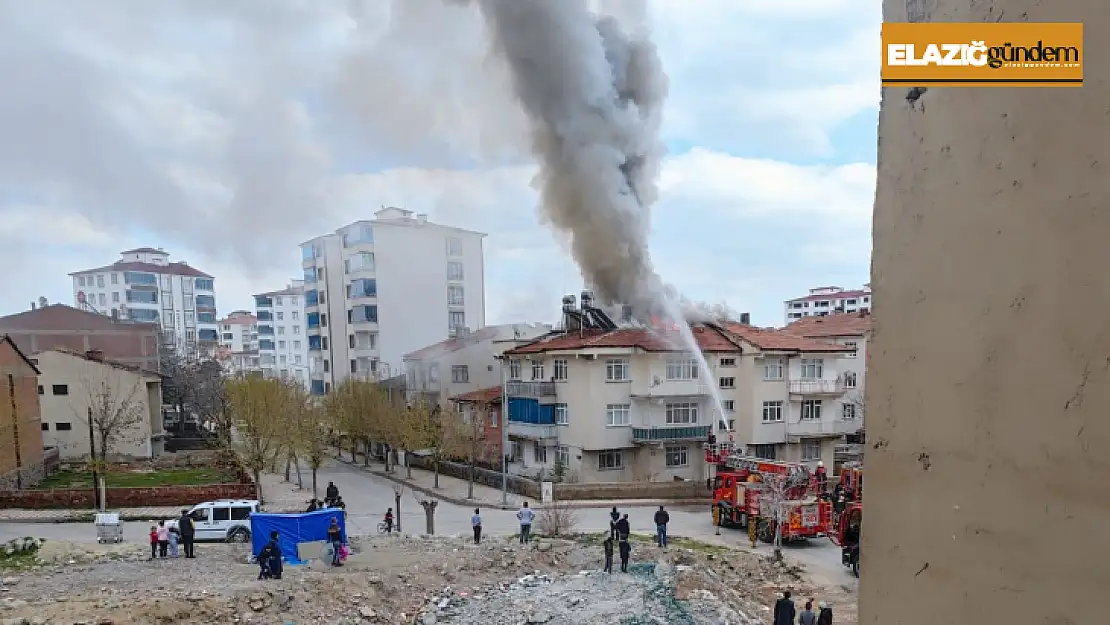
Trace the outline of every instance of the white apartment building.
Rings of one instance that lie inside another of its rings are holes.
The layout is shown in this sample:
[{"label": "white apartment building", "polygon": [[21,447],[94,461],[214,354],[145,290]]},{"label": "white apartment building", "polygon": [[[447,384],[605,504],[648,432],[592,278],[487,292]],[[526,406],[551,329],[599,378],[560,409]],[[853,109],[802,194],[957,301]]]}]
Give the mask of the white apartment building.
[{"label": "white apartment building", "polygon": [[231,375],[261,370],[258,349],[258,341],[257,318],[250,312],[243,309],[231,312],[228,317],[218,321],[220,336],[220,347],[218,353],[218,359],[223,367],[225,373]]},{"label": "white apartment building", "polygon": [[308,346],[308,334],[305,310],[305,285],[303,280],[293,280],[283,289],[255,295],[256,315],[258,322],[258,351],[261,369],[265,377],[295,378],[308,386],[311,368]]},{"label": "white apartment building", "polygon": [[[836,408],[850,433],[864,428],[865,406],[865,378],[872,319],[869,310],[862,309],[852,314],[840,314],[805,318],[794,321],[784,328],[785,332],[810,339],[836,343],[850,350],[841,358],[839,369],[845,384],[845,394]],[[854,430],[850,426],[856,424]]]},{"label": "white apartment building", "polygon": [[862,310],[871,311],[873,303],[872,293],[869,283],[860,289],[848,290],[835,286],[811,288],[808,295],[790,300],[784,301],[786,323],[805,317],[814,316],[823,316],[842,313],[856,313]]},{"label": "white apartment building", "polygon": [[182,354],[193,357],[213,353],[219,342],[213,277],[183,262],[170,262],[168,253],[160,249],[138,248],[121,252],[121,259],[110,265],[71,273],[75,306],[82,309],[127,319],[160,323],[164,340],[177,348]]},{"label": "white apartment building", "polygon": [[[834,407],[846,391],[840,372],[841,356],[850,350],[843,346],[741,324],[695,325],[693,332],[713,374],[707,381],[695,358],[676,349],[677,337],[664,338],[657,332],[639,328],[576,330],[573,323],[570,331],[555,332],[530,344],[507,351],[509,411],[508,428],[514,472],[530,474],[552,470],[558,460],[581,482],[700,480],[710,476],[702,448],[711,433],[727,437],[725,420],[735,439],[751,455],[813,464],[823,461],[832,466],[835,445],[846,430]],[[711,385],[719,387],[724,419],[712,400]]]},{"label": "white apartment building", "polygon": [[405,355],[403,359],[405,370],[407,399],[411,401],[420,395],[432,403],[447,407],[453,398],[471,392],[501,385],[501,369],[499,357],[504,351],[533,341],[537,338],[552,331],[551,324],[509,324],[485,327],[423,348]]},{"label": "white apartment building", "polygon": [[349,376],[386,377],[401,372],[404,354],[485,325],[483,234],[433,223],[425,215],[398,208],[382,208],[372,220],[359,221],[302,244],[305,291],[304,298],[312,393],[322,395]]}]

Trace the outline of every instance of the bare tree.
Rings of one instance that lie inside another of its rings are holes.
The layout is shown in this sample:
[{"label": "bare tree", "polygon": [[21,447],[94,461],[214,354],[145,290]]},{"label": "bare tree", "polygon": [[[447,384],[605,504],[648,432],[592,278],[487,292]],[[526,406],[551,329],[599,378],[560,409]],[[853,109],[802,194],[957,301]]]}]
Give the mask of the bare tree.
[{"label": "bare tree", "polygon": [[[436,438],[436,426],[432,409],[423,399],[416,399],[402,412],[397,420],[397,441],[401,449],[406,455],[418,450],[426,449],[437,443]],[[408,478],[412,478],[411,463],[406,462]],[[435,485],[438,489],[438,459],[435,464],[436,473]]]},{"label": "bare tree", "polygon": [[763,473],[760,480],[759,498],[760,517],[758,523],[758,532],[761,538],[765,540],[769,538],[774,547],[774,556],[776,560],[782,561],[782,524],[788,521],[790,501],[789,497],[793,486],[786,475],[770,473]]},{"label": "bare tree", "polygon": [[488,460],[491,456],[491,448],[486,438],[483,405],[477,404],[464,414],[454,410],[447,410],[440,415],[441,447],[447,457],[464,459],[468,467],[468,493],[467,498],[472,499],[474,495],[475,463]]},{"label": "bare tree", "polygon": [[542,506],[537,516],[537,527],[543,535],[552,537],[564,536],[571,533],[577,525],[578,519],[576,511],[567,502],[559,501],[553,501]]},{"label": "bare tree", "polygon": [[141,425],[149,420],[150,414],[146,404],[147,396],[144,374],[136,371],[126,371],[110,364],[103,364],[97,371],[86,374],[81,381],[85,396],[85,405],[72,409],[79,420],[91,425],[96,448],[90,450],[90,461],[97,455],[100,463],[106,462],[110,452],[123,442],[140,442],[144,436]]}]

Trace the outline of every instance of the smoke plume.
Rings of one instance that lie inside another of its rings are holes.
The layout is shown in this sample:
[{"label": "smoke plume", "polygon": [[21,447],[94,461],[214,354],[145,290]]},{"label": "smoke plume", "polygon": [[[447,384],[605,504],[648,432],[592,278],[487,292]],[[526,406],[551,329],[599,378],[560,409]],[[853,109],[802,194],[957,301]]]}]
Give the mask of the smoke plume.
[{"label": "smoke plume", "polygon": [[572,255],[601,304],[630,304],[639,317],[664,312],[665,291],[649,254],[650,209],[658,196],[656,184],[664,149],[658,135],[668,83],[656,50],[644,31],[628,32],[615,17],[590,12],[587,0],[473,0],[484,16],[496,53],[508,64],[514,93],[531,123],[532,150],[541,168],[533,183],[540,195],[542,220],[569,238]]}]

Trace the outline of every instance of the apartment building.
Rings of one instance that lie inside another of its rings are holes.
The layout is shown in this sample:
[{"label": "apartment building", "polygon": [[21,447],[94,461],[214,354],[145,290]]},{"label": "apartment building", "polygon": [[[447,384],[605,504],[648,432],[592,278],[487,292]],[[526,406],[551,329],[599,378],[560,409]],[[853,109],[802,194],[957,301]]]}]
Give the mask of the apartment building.
[{"label": "apartment building", "polygon": [[210,355],[218,347],[219,337],[213,276],[190,266],[184,262],[170,262],[168,252],[150,247],[121,251],[121,258],[113,264],[71,273],[75,306],[107,316],[159,324],[163,339],[187,356]]},{"label": "apartment building", "polygon": [[[109,460],[120,460],[156,457],[163,452],[166,434],[163,428],[161,376],[157,373],[105,359],[101,352],[76,353],[60,350],[47,350],[33,355],[40,372],[38,391],[41,407],[41,435],[45,444],[58,448],[62,461],[88,458],[91,446],[89,427],[90,413],[94,424],[92,437],[99,449],[104,431],[112,432],[108,447]],[[116,423],[111,427],[99,425],[105,423]]]},{"label": "apartment building", "polygon": [[39,372],[34,362],[26,356],[8,336],[0,336],[0,489],[16,489],[29,488],[41,480],[44,475],[44,447],[41,426],[41,408],[36,390]]},{"label": "apartment building", "polygon": [[870,284],[866,284],[860,289],[848,290],[835,286],[821,287],[810,289],[808,295],[790,300],[784,302],[786,323],[806,317],[846,313],[856,313],[862,310],[871,311],[873,303]]},{"label": "apartment building", "polygon": [[159,370],[159,346],[160,329],[157,324],[134,322],[123,318],[106,316],[60,304],[44,305],[32,305],[32,309],[0,318],[0,334],[6,334],[25,355],[51,349],[62,349],[80,353],[96,349],[112,361],[156,371]]},{"label": "apartment building", "polygon": [[501,385],[501,369],[499,357],[505,350],[528,343],[552,330],[551,324],[509,324],[485,327],[472,331],[464,330],[462,336],[445,340],[405,355],[403,361],[407,383],[407,399],[412,400],[419,396],[426,401],[446,407],[458,395]]},{"label": "apartment building", "polygon": [[853,314],[842,314],[804,318],[794,321],[784,328],[785,332],[806,338],[836,343],[851,350],[842,356],[839,369],[845,388],[845,393],[837,409],[846,425],[852,423],[858,424],[856,430],[864,427],[865,378],[872,319],[868,309],[862,309]]},{"label": "apartment building", "polygon": [[[840,345],[737,323],[694,325],[692,332],[712,374],[708,381],[693,354],[685,353],[677,333],[581,321],[597,309],[573,309],[573,297],[565,299],[563,329],[503,354],[508,359],[509,433],[514,472],[530,474],[552,470],[559,461],[579,480],[596,482],[698,480],[709,476],[702,449],[710,434],[731,435],[753,455],[809,463],[832,462],[835,442],[844,434],[835,412],[829,409],[845,392],[839,369],[840,357],[850,349]],[[720,408],[713,399],[713,387],[719,389]]]},{"label": "apartment building", "polygon": [[461,394],[453,398],[456,408],[466,421],[470,423],[477,419],[482,423],[483,443],[483,453],[481,459],[487,462],[497,462],[502,453],[502,386],[495,386]]},{"label": "apartment building", "polygon": [[261,370],[266,377],[294,378],[308,386],[311,368],[308,345],[307,316],[305,310],[305,288],[303,280],[293,280],[283,289],[254,295],[258,324],[258,350]]},{"label": "apartment building", "polygon": [[261,370],[259,357],[257,319],[250,311],[238,310],[230,313],[227,318],[218,321],[220,336],[220,345],[217,358],[226,374],[233,375]]},{"label": "apartment building", "polygon": [[370,220],[359,221],[302,244],[304,279],[304,307],[312,393],[321,395],[350,376],[370,378],[387,377],[403,371],[402,360],[406,353],[485,326],[483,234],[432,223],[425,215],[398,208],[383,208]]}]

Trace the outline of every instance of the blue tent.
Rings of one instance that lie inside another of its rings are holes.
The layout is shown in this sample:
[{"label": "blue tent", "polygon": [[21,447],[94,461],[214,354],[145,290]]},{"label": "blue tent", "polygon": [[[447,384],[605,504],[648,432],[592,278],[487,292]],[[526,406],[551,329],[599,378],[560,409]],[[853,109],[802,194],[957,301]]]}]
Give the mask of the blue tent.
[{"label": "blue tent", "polygon": [[279,545],[285,562],[293,564],[300,563],[297,545],[302,542],[327,541],[327,531],[333,518],[337,519],[343,542],[347,542],[345,523],[345,516],[342,510],[334,509],[326,509],[313,512],[290,514],[251,513],[252,554],[256,557],[270,540],[271,531],[279,531]]}]

